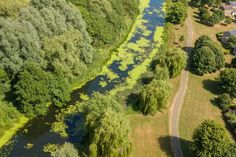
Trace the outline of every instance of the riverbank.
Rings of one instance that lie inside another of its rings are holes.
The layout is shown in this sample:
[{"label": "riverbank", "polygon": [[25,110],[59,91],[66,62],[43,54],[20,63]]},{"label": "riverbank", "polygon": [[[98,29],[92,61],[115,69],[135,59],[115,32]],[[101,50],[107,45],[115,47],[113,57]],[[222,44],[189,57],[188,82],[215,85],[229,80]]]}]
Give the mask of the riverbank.
[{"label": "riverbank", "polygon": [[3,145],[7,144],[8,141],[15,135],[17,131],[23,127],[29,120],[28,118],[23,115],[19,118],[18,122],[17,122],[10,128],[4,132],[4,134],[0,139],[0,149]]}]

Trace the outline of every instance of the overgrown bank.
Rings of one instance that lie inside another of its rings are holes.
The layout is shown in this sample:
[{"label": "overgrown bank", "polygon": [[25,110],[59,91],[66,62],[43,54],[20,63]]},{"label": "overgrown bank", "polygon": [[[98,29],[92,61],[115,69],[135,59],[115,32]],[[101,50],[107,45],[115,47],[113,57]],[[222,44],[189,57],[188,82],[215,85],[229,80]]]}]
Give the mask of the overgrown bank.
[{"label": "overgrown bank", "polygon": [[[115,25],[114,21],[110,21],[103,16],[103,13],[96,17],[97,21],[104,21],[101,28],[106,29],[112,25],[117,26],[119,31],[114,34],[109,34],[110,38],[114,38],[113,45],[107,46],[111,43],[104,43],[101,38],[96,38],[96,35],[92,35],[93,29],[97,29],[96,25],[99,25],[99,23],[92,25],[92,22],[85,24],[83,17],[95,13],[89,8],[77,8],[73,5],[68,3],[63,0],[53,1],[46,1],[42,0],[39,2],[33,1],[22,1],[25,3],[17,3],[13,6],[7,1],[3,1],[0,10],[2,24],[0,35],[5,42],[1,41],[3,49],[0,52],[2,56],[0,64],[4,74],[1,78],[1,85],[9,87],[3,91],[2,109],[3,121],[0,133],[1,146],[7,142],[16,132],[20,128],[27,122],[27,119],[14,108],[17,107],[20,111],[25,113],[29,116],[36,116],[45,115],[48,109],[48,102],[53,102],[53,104],[59,107],[65,104],[69,99],[69,93],[71,88],[80,87],[86,82],[96,75],[100,71],[102,66],[110,57],[110,50],[116,47],[130,29],[130,23],[133,23],[138,13],[138,1],[132,1],[132,10],[129,6],[130,2],[116,1],[123,6],[118,6],[111,2],[107,7],[105,4],[101,10],[108,9],[106,15],[109,11],[113,12],[112,16],[117,16],[126,17],[121,20],[119,25]],[[81,16],[80,12],[86,11],[86,15]],[[96,2],[88,2],[92,5],[97,5]],[[125,8],[130,8],[122,11],[119,7]],[[7,36],[6,33],[10,33],[11,37]],[[9,62],[13,59],[18,62]],[[10,105],[11,101],[16,106]],[[12,45],[11,50],[7,46]],[[38,18],[38,22],[33,20]],[[92,36],[93,40],[89,37]],[[45,90],[50,89],[51,91]]]}]

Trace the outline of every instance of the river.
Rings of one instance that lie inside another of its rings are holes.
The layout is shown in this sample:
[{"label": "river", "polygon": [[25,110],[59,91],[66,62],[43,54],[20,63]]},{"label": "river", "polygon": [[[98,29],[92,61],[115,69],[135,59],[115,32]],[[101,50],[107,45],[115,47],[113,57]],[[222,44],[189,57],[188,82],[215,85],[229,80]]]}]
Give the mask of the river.
[{"label": "river", "polygon": [[[157,31],[158,27],[163,28],[164,22],[164,15],[162,9],[165,0],[150,0],[149,6],[145,8],[142,14],[141,19],[139,19],[143,26],[138,25],[134,25],[135,28],[130,37],[122,46],[123,54],[110,61],[111,63],[106,67],[108,72],[113,74],[113,77],[106,74],[108,73],[100,74],[92,80],[88,82],[81,88],[72,92],[71,96],[71,100],[67,105],[72,105],[76,103],[80,98],[80,94],[83,93],[90,97],[93,92],[104,92],[109,91],[115,88],[119,85],[125,82],[126,78],[128,78],[131,71],[135,69],[137,65],[141,64],[148,56],[153,49],[154,40],[156,38],[155,33]],[[60,144],[74,139],[67,139],[63,138],[59,135],[50,131],[52,122],[56,121],[55,120],[55,115],[59,110],[52,108],[48,114],[45,117],[37,119],[33,119],[20,130],[17,133],[13,138],[11,143],[7,145],[2,147],[0,151],[0,157],[48,157],[50,154],[42,152],[43,146],[49,143]],[[25,148],[28,143],[33,144],[33,147],[29,149]],[[101,81],[106,83],[103,84],[105,85],[101,85]],[[133,44],[136,46],[129,46]],[[161,36],[157,37],[161,39]],[[120,53],[119,51],[116,53]]]}]

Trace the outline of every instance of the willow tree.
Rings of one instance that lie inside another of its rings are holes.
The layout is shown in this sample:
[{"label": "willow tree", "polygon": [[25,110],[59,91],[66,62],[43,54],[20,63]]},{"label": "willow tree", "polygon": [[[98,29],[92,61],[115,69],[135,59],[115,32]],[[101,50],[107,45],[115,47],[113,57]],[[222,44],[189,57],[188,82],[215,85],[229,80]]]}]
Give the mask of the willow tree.
[{"label": "willow tree", "polygon": [[158,111],[166,107],[167,103],[170,93],[171,88],[168,82],[167,81],[159,80],[153,80],[151,83],[143,87],[141,94],[140,103],[140,109],[143,114],[149,114],[153,115]]},{"label": "willow tree", "polygon": [[120,157],[120,156],[124,157],[128,157],[132,149],[132,145],[130,141],[129,140],[129,124],[127,120],[123,114],[115,112],[115,111],[111,108],[107,110],[102,112],[97,118],[93,126],[93,130],[90,134],[89,141],[90,141],[89,148],[89,156],[92,157],[101,157],[99,156],[106,157]]}]

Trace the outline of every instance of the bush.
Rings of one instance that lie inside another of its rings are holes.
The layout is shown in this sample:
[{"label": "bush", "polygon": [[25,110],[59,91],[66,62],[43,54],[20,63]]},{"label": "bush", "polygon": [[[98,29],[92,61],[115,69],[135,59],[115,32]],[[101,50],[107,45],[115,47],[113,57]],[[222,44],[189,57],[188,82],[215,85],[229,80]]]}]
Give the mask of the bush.
[{"label": "bush", "polygon": [[216,157],[220,157],[224,156],[227,150],[230,145],[230,141],[226,133],[226,131],[224,127],[219,124],[216,123],[216,122],[208,120],[206,120],[199,126],[194,130],[193,137],[192,136],[193,142],[193,146],[192,148],[195,156],[200,157],[212,156]]},{"label": "bush", "polygon": [[232,105],[233,101],[229,94],[221,94],[223,95],[219,95],[217,99],[217,103],[220,108],[224,111],[227,111],[231,105]]},{"label": "bush", "polygon": [[217,80],[220,88],[222,92],[226,93],[232,96],[232,97],[236,97],[236,69],[231,68],[229,69],[225,69],[222,71],[221,71],[219,76]]},{"label": "bush", "polygon": [[140,102],[140,110],[143,114],[147,115],[149,114],[153,115],[158,111],[166,107],[168,99],[170,95],[170,90],[171,88],[168,82],[161,80],[154,80],[149,84],[144,86],[141,93]]}]

